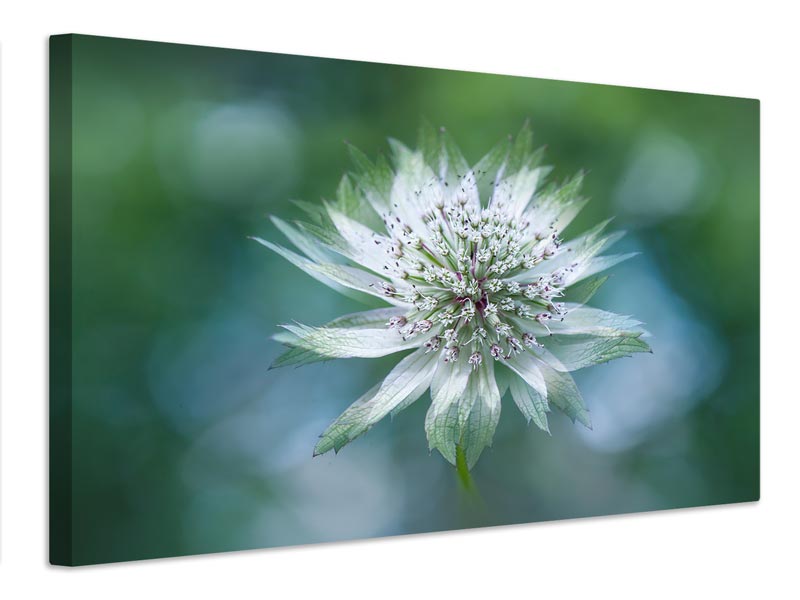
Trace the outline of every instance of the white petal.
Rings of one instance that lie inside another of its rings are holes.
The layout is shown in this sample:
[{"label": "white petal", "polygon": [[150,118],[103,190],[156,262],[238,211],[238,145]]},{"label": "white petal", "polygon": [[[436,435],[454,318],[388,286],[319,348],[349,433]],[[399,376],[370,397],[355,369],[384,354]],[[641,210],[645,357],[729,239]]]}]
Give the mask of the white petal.
[{"label": "white petal", "polygon": [[570,273],[565,280],[566,285],[572,285],[605,270],[609,269],[617,264],[634,257],[638,255],[638,251],[630,253],[613,255],[595,256],[584,262],[582,268],[580,263],[573,273]]},{"label": "white petal", "polygon": [[448,461],[455,464],[456,456],[456,445],[460,439],[463,428],[464,422],[460,422],[458,406],[459,401],[463,399],[472,370],[472,366],[463,358],[449,364],[439,359],[431,385],[431,395],[432,401],[426,416],[425,427],[430,449],[438,449]]},{"label": "white petal", "polygon": [[422,396],[430,387],[430,381],[422,380],[416,388],[409,393],[404,399],[391,410],[391,416],[393,417],[407,408]]},{"label": "white petal", "polygon": [[476,176],[474,171],[470,169],[458,180],[456,184],[448,188],[449,194],[454,201],[462,200],[464,205],[474,211],[480,210],[481,204]]},{"label": "white petal", "polygon": [[315,445],[314,456],[326,453],[332,449],[337,452],[345,445],[366,431],[371,426],[366,418],[370,411],[370,404],[380,389],[380,383],[374,386],[345,410],[326,430],[320,437],[320,441]]},{"label": "white petal", "polygon": [[571,180],[552,191],[536,197],[533,203],[526,212],[525,217],[529,222],[537,224],[539,227],[552,226],[560,235],[585,205],[588,200],[579,196],[580,188],[582,184],[583,176],[579,174]]},{"label": "white petal", "polygon": [[525,167],[498,182],[494,189],[490,202],[490,206],[504,207],[514,219],[519,219],[531,202],[545,169],[541,168],[531,169]]},{"label": "white petal", "polygon": [[436,353],[425,353],[424,349],[419,349],[404,359],[389,373],[380,386],[376,386],[347,409],[322,435],[314,451],[315,455],[324,453],[332,449],[337,450],[363,433],[380,420],[412,394],[422,385],[430,383],[436,363]]},{"label": "white petal", "polygon": [[[611,220],[607,220],[581,235],[562,245],[557,255],[540,263],[531,270],[512,278],[518,281],[530,281],[541,275],[550,273],[561,268],[571,268],[575,265],[573,272],[568,273],[566,280],[566,285],[570,285],[578,281],[577,277],[585,270],[589,261],[618,238],[618,234],[614,233],[606,236],[601,234]],[[548,244],[547,237],[537,247]]]},{"label": "white petal", "polygon": [[575,218],[586,205],[589,199],[584,198],[576,198],[576,199],[563,203],[554,211],[555,214],[552,220],[554,229],[560,233],[564,231],[572,222]]},{"label": "white petal", "polygon": [[407,309],[402,307],[386,307],[352,313],[338,317],[325,325],[325,327],[345,327],[350,328],[365,327],[369,328],[382,326],[387,324],[392,317],[398,317],[406,315]]},{"label": "white petal", "polygon": [[355,329],[347,328],[318,328],[301,325],[281,325],[297,337],[293,344],[323,356],[334,358],[374,358],[417,347],[424,343],[429,338],[417,336],[404,340],[402,335],[396,330],[384,327],[375,329],[359,328]]},{"label": "white petal", "polygon": [[472,403],[465,431],[462,437],[461,444],[465,451],[467,464],[470,469],[474,466],[485,447],[490,446],[499,420],[501,407],[500,396],[493,372],[493,361],[487,361],[477,369],[470,379],[470,384],[467,389],[470,393]]},{"label": "white petal", "polygon": [[549,428],[546,414],[549,410],[546,398],[528,385],[519,377],[512,377],[509,387],[513,400],[528,422],[532,421],[541,429],[549,433]]},{"label": "white petal", "polygon": [[[335,206],[340,212],[370,228],[376,231],[382,227],[382,221],[380,216],[369,202],[365,202],[364,193],[353,185],[351,178],[347,175],[343,175],[336,192],[336,199]],[[388,192],[386,196],[388,199]]]},{"label": "white petal", "polygon": [[578,421],[591,430],[592,426],[588,411],[578,388],[570,374],[562,372],[544,366],[541,368],[548,390],[548,402],[558,408],[574,421]]},{"label": "white petal", "polygon": [[[371,328],[385,326],[390,318],[404,315],[407,309],[399,308],[382,308],[345,315],[331,321],[323,327],[328,328],[343,327],[352,328]],[[284,344],[295,346],[276,358],[269,368],[276,368],[286,366],[298,366],[326,360],[332,358],[297,345],[298,336],[288,331],[275,333],[272,338]]]},{"label": "white petal", "polygon": [[394,177],[394,173],[385,160],[380,156],[374,164],[367,158],[365,154],[353,146],[349,145],[351,158],[355,164],[357,172],[353,176],[367,201],[378,215],[382,215],[390,208],[389,199],[390,191]]},{"label": "white petal", "polygon": [[346,257],[378,273],[382,270],[387,261],[386,249],[390,243],[390,239],[373,231],[369,228],[352,219],[331,206],[327,206],[327,210],[332,222],[346,243],[346,249],[343,253]]},{"label": "white petal", "polygon": [[287,249],[260,238],[251,238],[274,251],[319,281],[336,289],[330,282],[338,284],[350,289],[355,290],[379,297],[391,304],[399,306],[405,305],[405,303],[393,296],[388,296],[381,291],[381,285],[385,280],[355,267],[326,263],[315,263]]},{"label": "white petal", "polygon": [[326,248],[315,238],[306,232],[295,228],[279,218],[273,216],[271,219],[275,225],[285,236],[294,245],[309,258],[317,262],[331,262],[335,260],[335,254]]},{"label": "white petal", "polygon": [[554,320],[548,323],[548,327],[552,330],[553,334],[562,335],[590,334],[597,336],[613,336],[623,334],[637,335],[643,333],[640,322],[628,316],[613,313],[590,307],[566,304],[567,314],[560,320]]},{"label": "white petal", "polygon": [[398,142],[391,140],[394,152],[397,172],[392,185],[390,196],[390,210],[415,232],[425,232],[426,228],[421,216],[430,209],[442,194],[441,184],[429,166],[426,165],[422,153],[418,152],[413,152]]},{"label": "white petal", "polygon": [[447,181],[450,186],[454,185],[469,169],[469,165],[460,150],[458,146],[448,131],[441,129],[438,134],[438,154],[439,161],[437,165],[430,165],[436,170],[440,180]]},{"label": "white petal", "polygon": [[528,352],[523,352],[508,359],[504,364],[515,372],[542,397],[547,398],[547,391],[544,379],[540,369],[541,361]]},{"label": "white petal", "polygon": [[509,389],[511,379],[518,377],[515,373],[510,372],[507,368],[503,367],[500,363],[495,363],[495,378],[501,398],[502,398]]},{"label": "white petal", "polygon": [[536,354],[547,364],[556,370],[564,372],[574,371],[582,368],[607,362],[622,357],[628,357],[635,353],[650,352],[650,347],[641,337],[623,334],[616,336],[595,336],[587,335],[559,336],[555,335],[546,339],[546,349],[537,350]]},{"label": "white petal", "polygon": [[609,274],[601,277],[596,277],[590,280],[581,283],[566,290],[564,299],[568,305],[574,308],[585,305],[592,299],[595,294],[609,278]]}]

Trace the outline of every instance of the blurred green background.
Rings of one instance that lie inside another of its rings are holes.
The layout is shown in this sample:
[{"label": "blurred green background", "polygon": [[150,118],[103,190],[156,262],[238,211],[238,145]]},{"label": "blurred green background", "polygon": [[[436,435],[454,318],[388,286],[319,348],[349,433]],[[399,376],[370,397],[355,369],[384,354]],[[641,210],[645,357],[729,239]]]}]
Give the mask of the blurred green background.
[{"label": "blurred green background", "polygon": [[[77,564],[179,555],[754,500],[759,496],[759,311],[758,102],[753,100],[78,36],[73,40],[73,473],[73,554]],[[593,416],[594,431],[583,430],[558,413],[551,418],[552,438],[530,426],[506,400],[493,448],[485,452],[473,473],[486,507],[476,511],[464,503],[454,471],[438,454],[428,452],[423,425],[427,396],[392,421],[386,420],[341,452],[312,459],[312,447],[325,426],[390,368],[396,359],[337,361],[288,370],[266,370],[281,347],[268,338],[283,321],[317,324],[362,307],[328,289],[249,239],[252,234],[283,242],[266,215],[300,216],[289,200],[330,198],[349,162],[343,139],[372,155],[386,150],[389,135],[412,145],[422,118],[447,127],[472,161],[528,119],[559,180],[587,168],[585,192],[592,200],[566,238],[608,216],[629,233],[619,247],[643,253],[619,267],[592,304],[642,319],[653,334],[654,355],[639,355],[575,374]]]}]

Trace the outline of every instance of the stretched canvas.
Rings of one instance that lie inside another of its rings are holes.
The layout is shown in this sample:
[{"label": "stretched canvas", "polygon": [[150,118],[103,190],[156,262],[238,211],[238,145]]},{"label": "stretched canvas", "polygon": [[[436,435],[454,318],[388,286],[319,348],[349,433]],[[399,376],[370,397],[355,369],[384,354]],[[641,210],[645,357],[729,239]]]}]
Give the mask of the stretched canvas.
[{"label": "stretched canvas", "polygon": [[50,40],[50,551],[53,564],[81,565],[751,501],[759,498],[759,106],[757,100],[66,34]]}]

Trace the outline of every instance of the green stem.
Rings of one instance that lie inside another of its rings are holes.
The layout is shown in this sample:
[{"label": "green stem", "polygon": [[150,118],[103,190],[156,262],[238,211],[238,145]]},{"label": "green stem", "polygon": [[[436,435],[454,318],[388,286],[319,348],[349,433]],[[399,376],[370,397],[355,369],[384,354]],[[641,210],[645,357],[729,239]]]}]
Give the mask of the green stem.
[{"label": "green stem", "polygon": [[456,473],[461,484],[462,496],[461,510],[463,511],[463,518],[468,522],[473,524],[478,523],[485,523],[487,516],[487,512],[485,504],[478,488],[473,479],[467,464],[466,455],[462,446],[456,445]]},{"label": "green stem", "polygon": [[456,466],[458,477],[466,492],[474,493],[478,492],[476,488],[467,464],[465,452],[462,446],[458,445],[456,447]]},{"label": "green stem", "polygon": [[465,527],[474,527],[478,525],[484,525],[488,523],[488,512],[478,487],[473,480],[467,464],[467,455],[462,446],[456,444],[456,474],[461,484],[460,502],[459,503],[461,517]]}]

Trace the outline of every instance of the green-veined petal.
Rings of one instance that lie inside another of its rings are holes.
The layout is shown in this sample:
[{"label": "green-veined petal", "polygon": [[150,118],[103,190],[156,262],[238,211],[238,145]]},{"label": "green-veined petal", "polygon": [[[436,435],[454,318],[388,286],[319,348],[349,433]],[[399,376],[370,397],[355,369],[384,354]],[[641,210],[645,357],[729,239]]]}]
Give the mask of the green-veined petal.
[{"label": "green-veined petal", "polygon": [[[346,315],[333,320],[322,327],[327,328],[371,328],[385,326],[391,318],[403,316],[407,309],[399,307],[391,307],[359,312]],[[284,331],[273,334],[273,339],[287,345],[294,346],[276,358],[269,368],[275,368],[287,366],[299,366],[332,359],[332,357],[317,353],[313,350],[297,345],[298,336],[288,331]]]},{"label": "green-veined petal", "polygon": [[330,358],[375,358],[421,346],[429,338],[433,331],[425,336],[419,335],[405,339],[399,331],[385,327],[379,328],[369,328],[313,327],[302,325],[281,325],[297,337],[292,344]]},{"label": "green-veined petal", "polygon": [[451,363],[446,363],[441,360],[437,363],[437,368],[431,384],[431,395],[432,401],[425,419],[425,427],[430,449],[438,449],[449,462],[455,463],[456,444],[459,442],[464,424],[459,417],[458,405],[465,395],[465,391],[473,368],[464,358]]},{"label": "green-veined petal", "polygon": [[380,273],[386,263],[386,255],[387,249],[391,244],[391,240],[385,236],[377,233],[339,211],[332,206],[328,205],[328,213],[331,220],[346,244],[342,252],[346,257],[361,265],[375,272]]},{"label": "green-veined petal", "polygon": [[566,414],[573,422],[578,421],[590,430],[592,427],[589,412],[571,374],[553,369],[543,365],[541,368],[548,392],[547,398],[548,402]]},{"label": "green-veined petal", "polygon": [[470,392],[471,408],[464,433],[460,445],[465,451],[468,468],[472,469],[485,448],[491,445],[495,430],[500,417],[501,405],[499,391],[494,377],[493,366],[493,361],[486,361],[478,368],[470,379],[470,384],[467,388]]},{"label": "green-veined petal", "polygon": [[628,357],[635,353],[650,352],[650,346],[640,337],[623,334],[614,336],[570,335],[561,336],[555,335],[546,339],[546,349],[536,353],[549,365],[559,371],[569,372],[590,366],[604,363],[617,358]]},{"label": "green-veined petal", "polygon": [[584,262],[582,268],[580,264],[565,280],[565,285],[572,285],[596,274],[606,270],[622,262],[638,255],[638,252],[631,252],[622,254],[595,256]]},{"label": "green-veined petal", "polygon": [[527,422],[533,421],[539,428],[549,433],[549,428],[546,414],[549,410],[546,397],[542,396],[539,392],[527,384],[524,380],[519,377],[512,377],[509,386],[512,398]]},{"label": "green-veined petal", "polygon": [[642,323],[629,316],[614,313],[590,307],[566,304],[567,312],[563,319],[549,321],[548,326],[554,335],[574,335],[585,334],[597,336],[613,336],[624,335],[637,336],[643,334]]},{"label": "green-veined petal", "polygon": [[539,367],[541,361],[528,352],[524,351],[510,358],[503,363],[518,375],[541,396],[547,398],[547,392],[545,382]]},{"label": "green-veined petal", "polygon": [[342,285],[350,289],[355,290],[379,297],[389,303],[396,305],[405,305],[402,301],[381,291],[386,280],[354,267],[327,263],[316,263],[301,256],[285,248],[259,238],[251,238],[274,251],[319,281],[328,285],[332,282]]},{"label": "green-veined petal", "polygon": [[281,219],[273,216],[271,220],[284,236],[311,260],[318,262],[334,262],[337,256],[306,231],[300,230],[292,226]]},{"label": "green-veined petal", "polygon": [[403,359],[386,377],[380,385],[375,387],[349,407],[325,430],[315,448],[314,455],[320,455],[332,449],[336,451],[366,431],[404,401],[426,383],[430,383],[438,355],[434,353],[427,353],[422,348]]}]

